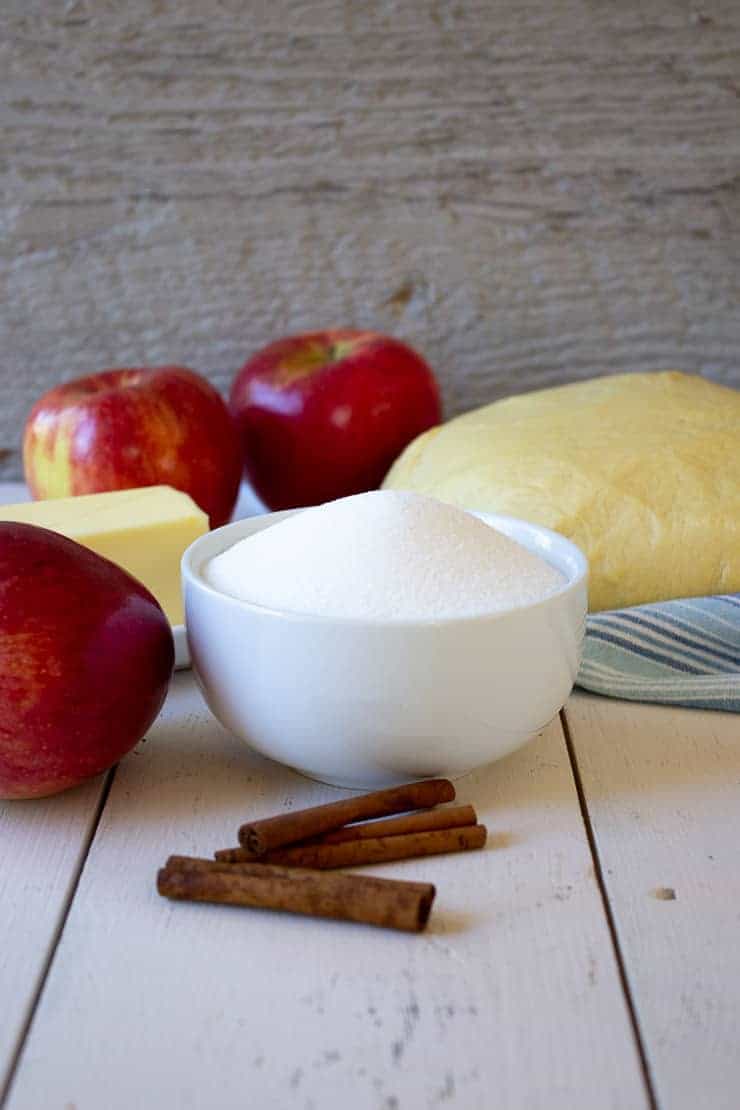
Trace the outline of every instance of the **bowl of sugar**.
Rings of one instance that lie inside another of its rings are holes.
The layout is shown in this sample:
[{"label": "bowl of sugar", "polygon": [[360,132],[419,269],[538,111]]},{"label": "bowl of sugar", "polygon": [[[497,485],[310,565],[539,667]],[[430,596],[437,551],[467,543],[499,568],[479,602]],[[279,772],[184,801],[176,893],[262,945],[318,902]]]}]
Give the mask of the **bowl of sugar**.
[{"label": "bowl of sugar", "polygon": [[587,607],[587,563],[581,551],[566,539],[540,526],[499,515],[469,512],[418,494],[387,490],[357,495],[311,508],[263,515],[226,525],[197,539],[183,555],[182,567],[188,641],[194,672],[211,710],[222,724],[259,752],[316,779],[345,787],[370,788],[433,776],[456,777],[513,751],[541,730],[559,711],[569,694],[578,669]]}]

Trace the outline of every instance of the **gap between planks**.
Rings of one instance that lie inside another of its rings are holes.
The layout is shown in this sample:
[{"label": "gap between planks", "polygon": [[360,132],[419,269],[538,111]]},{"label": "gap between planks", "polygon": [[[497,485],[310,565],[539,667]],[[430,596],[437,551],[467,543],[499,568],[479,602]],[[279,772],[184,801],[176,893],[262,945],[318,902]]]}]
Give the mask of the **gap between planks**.
[{"label": "gap between planks", "polygon": [[[658,1110],[653,1081],[642,1038],[635,1003],[628,983],[624,961],[601,865],[580,772],[567,718],[567,710],[560,711],[560,720],[583,823],[617,966],[620,981],[649,1102],[650,1110]],[[11,1092],[29,1034],[39,1007],[45,986],[63,935],[76,894],[106,806],[117,770],[117,765],[107,774],[74,876],[33,995],[29,1003],[27,1017],[20,1031],[4,1085],[0,1091],[0,1110],[4,1107]]]},{"label": "gap between planks", "polygon": [[[208,1099],[216,1076],[220,1106],[243,1106],[245,1070],[258,1105],[284,1106],[300,1080],[302,1101],[344,1107],[349,1082],[356,1106],[378,1107],[381,1094],[400,1105],[432,1105],[445,1099],[460,1106],[484,1105],[493,1088],[500,1106],[650,1106],[583,828],[561,727],[555,721],[538,742],[471,776],[465,787],[501,829],[516,830],[506,851],[435,860],[433,873],[445,891],[445,903],[430,934],[422,938],[385,937],[285,916],[231,915],[213,907],[182,907],[171,915],[156,897],[151,878],[165,853],[218,843],[243,815],[247,782],[255,816],[326,800],[328,790],[261,759],[216,724],[189,675],[176,676],[163,716],[140,758],[121,762],[20,1060],[8,1104],[18,1110],[43,1106],[50,1086],[78,1106],[98,1106],[102,1090],[123,1110],[145,1098],[149,1104]],[[122,855],[143,880],[121,885],[116,878]],[[158,1052],[155,1031],[169,1026],[170,1052]],[[424,861],[409,861],[407,878],[427,874]],[[144,997],[135,969],[152,971]],[[126,962],[111,960],[126,932]],[[286,1017],[298,1034],[284,1047]],[[300,947],[312,958],[294,960]]]},{"label": "gap between planks", "polygon": [[27,1016],[19,1032],[16,1045],[12,1054],[5,1081],[0,1090],[0,1110],[4,1107],[12,1089],[28,1036],[38,1009],[45,985],[57,951],[79,886],[80,880],[100,823],[118,767],[117,763],[107,774],[93,816],[67,896],[62,908],[56,929],[51,939],[47,956],[40,970],[36,987],[29,1002]]},{"label": "gap between planks", "polygon": [[649,1101],[650,1110],[658,1110],[658,1106],[653,1079],[640,1029],[639,1021],[635,1003],[629,984],[624,959],[619,940],[614,916],[608,894],[578,763],[567,717],[567,707],[562,707],[559,716],[585,831],[593,863],[595,877],[599,890],[613,948],[619,976],[626,1003],[629,1018]]}]

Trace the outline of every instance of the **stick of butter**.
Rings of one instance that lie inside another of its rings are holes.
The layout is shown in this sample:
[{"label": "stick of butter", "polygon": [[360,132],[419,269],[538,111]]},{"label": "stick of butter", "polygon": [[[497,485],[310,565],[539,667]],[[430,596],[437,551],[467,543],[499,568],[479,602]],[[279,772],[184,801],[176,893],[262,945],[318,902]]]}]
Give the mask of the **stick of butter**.
[{"label": "stick of butter", "polygon": [[156,597],[172,625],[183,624],[184,618],[180,579],[180,558],[188,545],[208,530],[208,518],[188,495],[167,486],[147,487],[0,506],[0,520],[32,524],[61,533],[118,564],[144,584]]}]

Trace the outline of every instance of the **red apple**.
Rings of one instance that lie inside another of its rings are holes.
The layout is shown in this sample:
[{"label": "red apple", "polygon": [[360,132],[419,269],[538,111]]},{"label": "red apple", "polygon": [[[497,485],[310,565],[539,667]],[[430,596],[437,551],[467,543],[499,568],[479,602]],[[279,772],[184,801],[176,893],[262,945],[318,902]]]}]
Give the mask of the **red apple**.
[{"label": "red apple", "polygon": [[241,431],[246,475],[268,508],[279,509],[310,505],[376,488],[402,449],[420,433],[441,420],[438,386],[427,363],[412,349],[398,340],[372,332],[336,330],[289,337],[260,350],[245,364],[232,385],[229,404]]},{"label": "red apple", "polygon": [[164,484],[188,493],[209,517],[212,528],[229,520],[238,494],[242,463],[237,431],[222,398],[205,379],[185,368],[173,366],[153,369],[127,369],[109,370],[60,385],[43,395],[33,408],[26,423],[23,447],[25,477],[35,500]]},{"label": "red apple", "polygon": [[140,740],[162,707],[173,667],[174,651],[171,629],[162,609],[145,587],[117,565],[55,532],[27,524],[0,522],[0,798],[31,798],[55,794],[109,768]]}]

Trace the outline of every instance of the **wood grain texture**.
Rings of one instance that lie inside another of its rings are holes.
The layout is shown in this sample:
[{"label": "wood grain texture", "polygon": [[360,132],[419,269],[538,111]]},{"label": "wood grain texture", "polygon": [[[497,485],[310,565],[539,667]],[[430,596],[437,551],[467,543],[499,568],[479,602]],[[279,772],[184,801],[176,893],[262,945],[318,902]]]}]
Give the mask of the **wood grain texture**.
[{"label": "wood grain texture", "polygon": [[104,780],[100,776],[88,784],[55,798],[21,802],[0,801],[0,998],[2,1002],[2,1019],[0,1023],[0,1102],[38,992],[43,982],[48,963],[73,894],[97,815]]},{"label": "wood grain texture", "polygon": [[203,706],[190,675],[177,676],[162,717],[147,743],[120,766],[16,1075],[7,1110],[37,1109],[55,1091],[61,1106],[98,1110],[103,1091],[106,1108],[214,1105],[229,1108],[345,1108],[349,1094],[356,1110],[415,1110],[434,1106],[522,1108],[637,1108],[646,1105],[644,1087],[559,724],[508,760],[458,781],[458,797],[473,802],[491,831],[487,851],[379,867],[372,873],[436,883],[438,895],[426,933],[416,936],[262,911],[170,903],[155,894],[155,873],[170,853],[204,854],[231,838],[242,820],[334,799],[340,792],[308,781],[253,754],[221,730]]},{"label": "wood grain texture", "polygon": [[[16,1052],[20,1045],[61,926],[71,900],[96,819],[104,784],[102,776],[87,784],[54,798],[31,801],[0,801],[0,997],[3,1001],[0,1025],[0,1102]],[[0,504],[26,500],[28,495],[22,486],[0,483]]]},{"label": "wood grain texture", "polygon": [[569,701],[566,714],[631,991],[659,1105],[674,1110],[691,1110],[702,1105],[717,1110],[735,1110],[740,1086],[740,1008],[737,1001],[740,978],[740,850],[737,831],[740,808],[740,726],[737,715],[640,705],[578,694]]},{"label": "wood grain texture", "polygon": [[19,474],[19,428],[34,398],[55,381],[112,365],[181,361],[208,374],[222,388],[252,349],[284,333],[337,323],[386,329],[417,344],[439,373],[449,414],[511,392],[598,373],[675,366],[740,384],[740,8],[734,0],[711,0],[700,7],[664,0],[603,4],[581,0],[439,3],[333,0],[241,4],[231,0],[134,0],[124,5],[105,0],[7,0],[0,15],[0,189],[1,473]]}]

